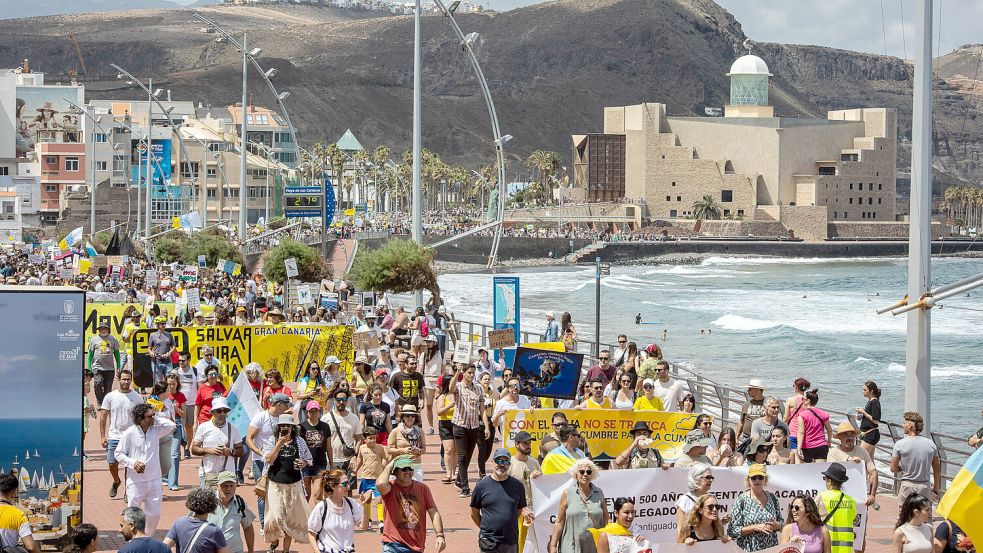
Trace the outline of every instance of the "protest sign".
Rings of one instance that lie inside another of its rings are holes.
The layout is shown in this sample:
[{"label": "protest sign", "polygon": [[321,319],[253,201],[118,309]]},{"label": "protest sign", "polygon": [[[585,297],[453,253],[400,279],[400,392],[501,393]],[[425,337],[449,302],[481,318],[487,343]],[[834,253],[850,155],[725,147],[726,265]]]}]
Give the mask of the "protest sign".
[{"label": "protest sign", "polygon": [[[653,543],[671,544],[676,541],[677,523],[675,503],[680,496],[686,493],[687,468],[674,468],[669,470],[637,469],[602,471],[592,484],[603,490],[609,512],[616,497],[633,498],[635,505],[634,529]],[[821,474],[830,463],[767,466],[768,476],[767,489],[778,497],[784,519],[793,498],[801,496],[815,497],[826,488]],[[535,517],[534,526],[539,553],[546,553],[547,538],[552,530],[560,500],[573,481],[567,474],[543,475],[531,481],[534,513]],[[717,498],[721,516],[731,513],[736,499],[746,488],[747,467],[712,467],[714,479],[711,493]],[[848,479],[842,490],[857,501],[857,516],[854,521],[855,543],[862,543],[867,519],[866,497],[867,493],[866,475],[859,463],[847,463]],[[711,549],[707,551],[731,551],[727,549]],[[677,552],[672,548],[656,550]],[[682,551],[699,551],[691,548]]]},{"label": "protest sign", "polygon": [[45,259],[42,255],[36,254],[28,254],[28,259],[29,263],[34,264],[44,264]]},{"label": "protest sign", "polygon": [[571,399],[576,397],[584,354],[549,351],[520,347],[516,350],[513,373],[520,381],[520,393],[531,396]]},{"label": "protest sign", "polygon": [[[534,343],[524,343],[519,345],[522,347],[550,351],[562,352],[566,351],[565,345],[561,342],[536,342]],[[515,359],[516,347],[502,349],[504,367],[513,368]]]},{"label": "protest sign", "polygon": [[200,311],[200,294],[198,288],[189,288],[184,290],[183,295],[185,300],[185,304],[187,308],[192,309],[196,311]]},{"label": "protest sign", "polygon": [[502,329],[498,330],[492,330],[488,332],[489,349],[500,349],[510,347],[515,345],[514,332],[512,329]]},{"label": "protest sign", "polygon": [[303,305],[312,305],[313,303],[312,295],[310,285],[306,284],[302,284],[297,287],[298,302]]},{"label": "protest sign", "polygon": [[197,258],[198,267],[201,268],[205,268],[207,267],[207,263],[206,256],[204,255],[199,255]]},{"label": "protest sign", "polygon": [[655,411],[554,409],[537,409],[533,410],[510,410],[505,413],[503,444],[514,451],[514,435],[520,431],[527,431],[534,438],[532,456],[538,456],[541,440],[553,430],[551,423],[554,413],[561,412],[566,415],[569,423],[575,425],[588,442],[594,459],[602,461],[613,459],[632,443],[631,428],[638,421],[646,422],[652,430],[653,447],[657,448],[665,459],[671,462],[679,456],[687,433],[694,428],[696,415],[688,413]]},{"label": "protest sign", "polygon": [[184,266],[179,266],[176,271],[176,279],[188,285],[192,286],[197,285],[199,269],[196,265],[186,265]]},{"label": "protest sign", "polygon": [[60,278],[64,280],[71,280],[74,275],[73,268],[69,266],[70,267],[64,267],[60,268],[59,273]]},{"label": "protest sign", "polygon": [[[224,364],[220,377],[227,389],[246,364],[256,361],[267,371],[274,369],[279,370],[287,382],[296,381],[301,375],[301,369],[314,359],[321,363],[328,356],[334,355],[342,360],[341,369],[345,374],[350,374],[354,357],[353,338],[354,327],[345,325],[292,324],[288,325],[227,326],[207,327],[180,327],[167,329],[176,339],[178,352],[190,352],[192,365],[201,358],[200,351],[202,345],[210,345],[214,350],[215,357]],[[148,338],[154,330],[144,329],[135,333],[130,350],[133,356],[134,380],[139,386],[147,386],[146,379],[151,378],[150,361],[147,351]]]},{"label": "protest sign", "polygon": [[467,341],[459,340],[455,345],[455,350],[453,356],[453,362],[458,363],[463,363],[465,364],[470,363],[471,359],[473,344]]},{"label": "protest sign", "polygon": [[296,258],[288,258],[284,260],[287,278],[294,278],[299,275]]},{"label": "protest sign", "polygon": [[380,347],[380,341],[377,334],[370,332],[356,332],[354,335],[355,345],[355,349],[360,352],[365,352]]},{"label": "protest sign", "polygon": [[158,282],[158,276],[157,271],[152,269],[147,269],[144,274],[144,279],[146,284],[151,287],[156,287]]}]

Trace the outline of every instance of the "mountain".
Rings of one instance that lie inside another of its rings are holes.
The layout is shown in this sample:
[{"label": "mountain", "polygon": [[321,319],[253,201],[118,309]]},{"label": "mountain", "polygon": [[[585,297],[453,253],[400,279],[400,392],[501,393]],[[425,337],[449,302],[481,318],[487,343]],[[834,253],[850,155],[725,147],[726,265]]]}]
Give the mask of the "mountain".
[{"label": "mountain", "polygon": [[30,2],[24,2],[20,0],[0,0],[0,19],[12,19],[63,14],[100,12],[127,9],[158,8],[179,8],[181,4],[168,0],[34,0]]},{"label": "mountain", "polygon": [[[463,30],[481,34],[475,49],[493,95],[503,133],[515,136],[506,149],[512,171],[525,171],[521,162],[533,149],[552,149],[569,159],[572,134],[602,131],[603,106],[651,102],[665,102],[671,114],[702,115],[704,106],[722,107],[730,94],[726,73],[746,37],[738,20],[711,0],[555,0],[502,13],[457,14]],[[200,10],[235,32],[248,31],[250,46],[263,47],[262,66],[277,68],[276,87],[292,92],[286,103],[303,143],[334,141],[349,127],[368,149],[384,143],[397,155],[411,146],[413,17],[309,6],[212,6]],[[172,91],[173,97],[221,107],[240,100],[240,60],[230,46],[214,42],[215,35],[201,33],[188,10],[146,10],[0,21],[0,66],[13,67],[27,56],[33,68],[61,76],[78,62],[66,34],[76,33],[88,68],[87,97],[119,99],[138,97],[136,90],[117,81],[108,66],[113,61],[137,75],[153,76],[155,84]],[[896,58],[814,46],[758,43],[752,47],[774,73],[770,94],[779,116],[823,116],[827,110],[855,107],[894,107],[899,113],[899,168],[909,164],[912,66]],[[423,18],[424,145],[451,162],[471,164],[488,163],[493,157],[488,115],[470,66],[445,17],[431,13]],[[983,181],[983,126],[978,99],[940,70],[935,86],[935,168],[946,180]],[[273,105],[268,89],[253,78],[251,89],[256,103]]]}]

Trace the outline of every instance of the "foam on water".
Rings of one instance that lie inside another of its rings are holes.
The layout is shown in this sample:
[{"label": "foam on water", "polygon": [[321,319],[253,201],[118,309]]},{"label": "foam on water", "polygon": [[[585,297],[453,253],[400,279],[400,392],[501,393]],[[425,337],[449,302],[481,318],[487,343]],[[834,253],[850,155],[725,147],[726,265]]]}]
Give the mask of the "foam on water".
[{"label": "foam on water", "polygon": [[804,265],[849,263],[853,264],[866,263],[899,264],[905,261],[901,259],[875,258],[858,257],[854,258],[788,258],[766,257],[711,256],[702,260],[701,266],[708,266],[723,265],[727,266],[742,265]]},{"label": "foam on water", "polygon": [[[965,365],[937,366],[932,366],[931,371],[932,378],[945,378],[976,377],[983,376],[983,365],[963,364]],[[900,363],[892,362],[887,365],[887,371],[903,373],[906,371],[906,366]]]},{"label": "foam on water", "polygon": [[720,317],[710,323],[725,330],[742,331],[755,331],[780,326],[780,323],[759,320],[731,314]]}]

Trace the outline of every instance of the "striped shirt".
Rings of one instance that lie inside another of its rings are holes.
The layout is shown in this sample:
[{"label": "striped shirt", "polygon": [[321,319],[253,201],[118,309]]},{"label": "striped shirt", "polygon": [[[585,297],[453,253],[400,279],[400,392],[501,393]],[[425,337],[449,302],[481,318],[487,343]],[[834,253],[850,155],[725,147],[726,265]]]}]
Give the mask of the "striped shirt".
[{"label": "striped shirt", "polygon": [[454,414],[452,418],[452,424],[468,429],[477,429],[481,420],[481,412],[484,402],[483,394],[479,388],[472,383],[467,384],[461,381],[456,387]]},{"label": "striped shirt", "polygon": [[33,535],[25,513],[19,509],[8,504],[2,504],[0,507],[0,547],[4,547],[17,545],[20,539]]}]

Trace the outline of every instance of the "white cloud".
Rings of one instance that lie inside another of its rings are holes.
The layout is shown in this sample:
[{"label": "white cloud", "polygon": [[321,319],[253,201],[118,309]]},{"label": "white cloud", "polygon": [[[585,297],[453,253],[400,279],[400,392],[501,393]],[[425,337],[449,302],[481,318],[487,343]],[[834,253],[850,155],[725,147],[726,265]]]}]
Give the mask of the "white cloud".
[{"label": "white cloud", "polygon": [[7,356],[0,355],[0,376],[5,375],[8,371],[15,372],[20,372],[25,368],[17,365],[36,361],[38,357],[31,354],[23,354],[25,355]]}]

